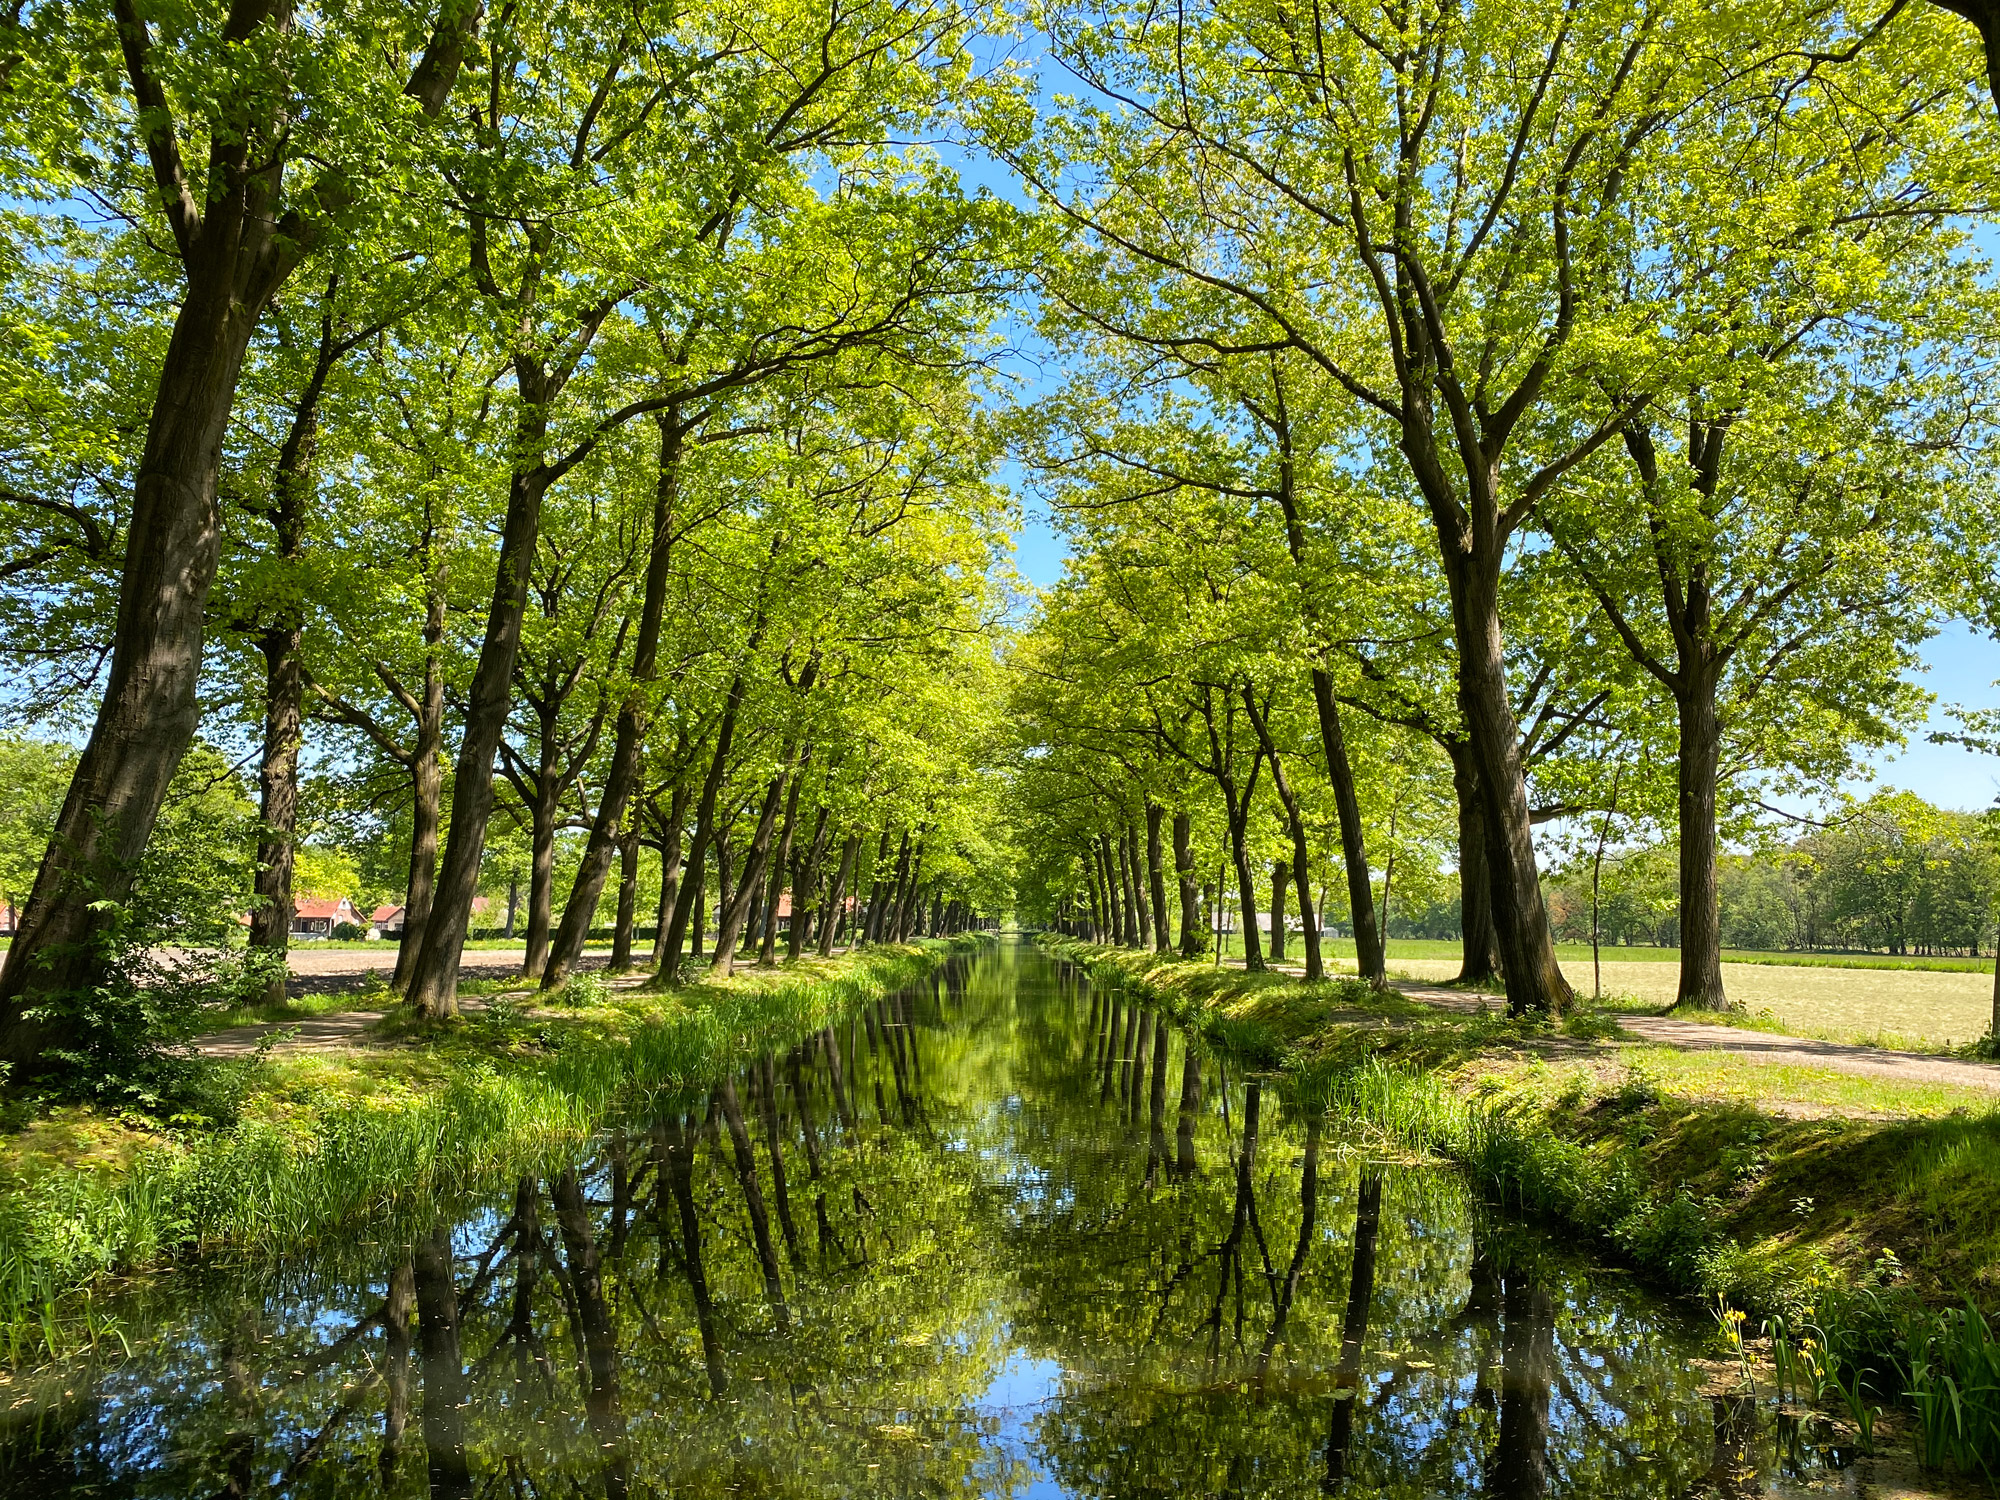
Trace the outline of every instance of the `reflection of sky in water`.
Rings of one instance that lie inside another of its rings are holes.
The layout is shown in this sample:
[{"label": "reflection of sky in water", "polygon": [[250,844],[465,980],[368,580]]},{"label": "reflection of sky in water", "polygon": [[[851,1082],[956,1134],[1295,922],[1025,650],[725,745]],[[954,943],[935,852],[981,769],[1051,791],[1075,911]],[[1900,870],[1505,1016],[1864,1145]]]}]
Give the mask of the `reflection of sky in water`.
[{"label": "reflection of sky in water", "polygon": [[[1364,1159],[1327,1135],[1308,1233],[1300,1198],[1305,1132],[1265,1090],[1257,1171],[1235,1263],[1246,1310],[1240,1345],[1220,1249],[1245,1205],[1234,1164],[1249,1122],[1244,1083],[1204,1067],[1194,1174],[1175,1171],[1183,1041],[1172,1035],[1161,1139],[1150,1116],[1151,1069],[1115,1069],[1108,1102],[1086,992],[1054,995],[1047,967],[1027,957],[982,965],[973,982],[917,1016],[907,1125],[889,1051],[842,1031],[858,1125],[841,1123],[825,1095],[815,1104],[822,1151],[878,1202],[872,1220],[834,1195],[837,1233],[870,1235],[870,1258],[805,1274],[779,1249],[797,1328],[781,1336],[769,1320],[724,1130],[700,1145],[699,1207],[731,1386],[725,1401],[708,1400],[691,1305],[680,1290],[676,1214],[634,1204],[629,1262],[605,1249],[604,1287],[629,1336],[619,1350],[625,1436],[660,1473],[716,1491],[775,1488],[802,1496],[936,1494],[1119,1500],[1132,1491],[1318,1496],[1337,1389],[1354,1389],[1351,1493],[1492,1493],[1488,1463],[1510,1388],[1497,1272],[1486,1312],[1472,1312],[1478,1218],[1459,1179],[1433,1170],[1390,1168],[1381,1191],[1376,1273],[1355,1366],[1341,1366]],[[76,1456],[79,1485],[40,1484],[36,1497],[214,1494],[233,1431],[256,1425],[251,1493],[294,1492],[280,1476],[356,1392],[378,1391],[386,1364],[379,1320],[391,1251],[357,1237],[322,1258],[254,1275],[218,1265],[161,1288],[156,1338],[102,1375],[71,1436],[51,1418],[46,1437]],[[1671,1309],[1521,1236],[1544,1307],[1543,1425],[1555,1499],[1668,1494],[1641,1471],[1667,1461],[1683,1491],[1709,1460],[1711,1412],[1685,1362],[1703,1330],[1699,1316]],[[516,1274],[494,1250],[513,1220],[511,1191],[469,1211],[450,1229],[468,1383],[464,1407],[481,1493],[499,1493],[500,1462],[544,1465],[533,1492],[600,1494],[598,1440],[581,1413],[576,1290],[544,1180],[536,1358],[522,1378],[493,1379]],[[809,1259],[815,1235],[809,1170],[797,1137],[785,1154],[793,1208]],[[1257,1356],[1296,1245],[1301,1273],[1290,1320],[1263,1372]],[[602,1158],[583,1171],[583,1195],[602,1233],[616,1185]],[[407,1495],[424,1490],[420,1382],[408,1410]],[[384,1418],[373,1396],[345,1439],[364,1466]],[[745,1086],[744,1119],[771,1193],[764,1119]],[[254,1418],[230,1403],[230,1362],[255,1385]],[[0,1457],[0,1493],[14,1494],[12,1458],[22,1450],[18,1423]],[[331,1349],[326,1372],[288,1390],[286,1377]],[[1224,1449],[1243,1476],[1202,1467]],[[713,1466],[742,1463],[744,1483],[722,1482]],[[311,1495],[345,1495],[339,1469]]]},{"label": "reflection of sky in water", "polygon": [[1045,1404],[1059,1393],[1064,1370],[1058,1362],[1036,1358],[1016,1350],[1003,1361],[977,1404],[980,1414],[998,1423],[990,1442],[1005,1459],[1022,1464],[1032,1476],[1025,1487],[1012,1492],[1029,1500],[1050,1500],[1065,1493],[1042,1469],[1034,1435]]}]

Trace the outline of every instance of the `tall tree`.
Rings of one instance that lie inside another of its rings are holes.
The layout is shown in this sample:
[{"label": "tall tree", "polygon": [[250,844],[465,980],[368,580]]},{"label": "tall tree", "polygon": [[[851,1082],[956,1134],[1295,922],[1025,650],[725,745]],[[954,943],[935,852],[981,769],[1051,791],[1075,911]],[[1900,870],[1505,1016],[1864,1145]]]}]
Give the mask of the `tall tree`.
[{"label": "tall tree", "polygon": [[[407,124],[441,113],[480,19],[476,0],[448,0],[433,11],[364,7],[312,25],[297,25],[291,4],[252,0],[173,17],[161,33],[133,0],[113,0],[123,80],[110,77],[92,18],[65,7],[37,7],[16,56],[58,60],[56,66],[9,67],[6,85],[38,132],[52,132],[45,161],[69,163],[84,159],[62,144],[78,117],[68,100],[82,81],[85,127],[100,137],[98,180],[63,185],[124,201],[132,217],[170,233],[185,279],[137,470],[113,642],[100,709],[0,980],[0,1047],[18,1067],[32,1067],[51,1037],[30,1015],[42,996],[87,990],[104,971],[116,919],[173,773],[195,732],[206,610],[219,559],[220,523],[216,498],[223,443],[249,343],[272,298],[309,255],[346,235],[370,188],[391,178],[382,165],[428,134]],[[143,151],[150,184],[141,179],[132,150]]]}]

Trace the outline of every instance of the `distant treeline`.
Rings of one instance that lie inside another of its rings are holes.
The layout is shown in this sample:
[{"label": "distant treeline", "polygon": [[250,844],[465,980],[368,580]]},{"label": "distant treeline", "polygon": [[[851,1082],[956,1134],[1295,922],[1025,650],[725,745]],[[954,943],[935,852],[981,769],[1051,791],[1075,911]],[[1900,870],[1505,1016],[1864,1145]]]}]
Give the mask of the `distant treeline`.
[{"label": "distant treeline", "polygon": [[[1902,955],[1970,955],[1993,950],[2000,893],[2000,834],[1994,813],[1971,814],[1940,809],[1910,793],[1885,792],[1785,843],[1720,857],[1718,867],[1722,945],[1732,949],[1873,951]],[[1680,940],[1677,845],[1669,841],[1607,850],[1598,883],[1597,924],[1602,943],[1677,947]],[[1592,865],[1588,856],[1554,869],[1543,881],[1544,896],[1559,941],[1589,942],[1592,932]],[[1460,936],[1456,883],[1447,879],[1429,900],[1390,907],[1388,929],[1391,937],[1453,939]]]}]

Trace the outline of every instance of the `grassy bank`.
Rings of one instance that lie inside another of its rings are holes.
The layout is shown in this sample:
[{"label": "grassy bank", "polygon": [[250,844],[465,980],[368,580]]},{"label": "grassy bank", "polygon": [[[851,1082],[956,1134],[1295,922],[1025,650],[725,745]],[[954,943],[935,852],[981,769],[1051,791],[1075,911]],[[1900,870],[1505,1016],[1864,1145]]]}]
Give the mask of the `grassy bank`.
[{"label": "grassy bank", "polygon": [[225,1127],[185,1121],[180,1129],[73,1107],[25,1123],[0,1143],[0,1333],[11,1361],[53,1354],[104,1334],[103,1300],[118,1279],[155,1270],[184,1255],[226,1247],[295,1248],[354,1225],[422,1213],[508,1178],[568,1160],[611,1121],[695,1092],[738,1061],[792,1041],[856,1006],[911,983],[974,938],[876,950],[664,992],[577,987],[593,1003],[555,1013],[501,1005],[449,1029],[406,1036],[402,1045],[328,1053],[275,1055],[240,1064],[235,1119]]},{"label": "grassy bank", "polygon": [[2000,1303],[2000,1117],[1989,1095],[1621,1043],[1612,1016],[1584,1012],[1558,1032],[1504,1018],[1435,1012],[1341,979],[1318,986],[1052,939],[1050,949],[1162,1007],[1247,1063],[1288,1070],[1295,1084],[1380,1148],[1455,1162],[1496,1204],[1576,1231],[1666,1288],[1745,1315],[1722,1326],[1771,1336],[1765,1348],[1797,1376],[1800,1350],[1818,1351],[1804,1385],[1863,1429],[1875,1405],[1911,1407],[1911,1429],[1928,1462],[1969,1472],[2000,1463],[2000,1348],[1981,1309]]}]

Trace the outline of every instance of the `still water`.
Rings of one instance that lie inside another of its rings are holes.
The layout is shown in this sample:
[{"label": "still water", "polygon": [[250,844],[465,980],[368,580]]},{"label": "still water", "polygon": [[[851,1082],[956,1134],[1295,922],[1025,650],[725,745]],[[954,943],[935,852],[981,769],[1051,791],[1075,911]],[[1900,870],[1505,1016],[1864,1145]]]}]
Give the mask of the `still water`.
[{"label": "still water", "polygon": [[728,1079],[669,1117],[634,1123],[573,1170],[534,1176],[415,1237],[356,1243],[276,1266],[219,1265],[169,1279],[124,1309],[134,1352],[50,1380],[17,1379],[0,1446],[0,1494],[35,1496],[1012,1496],[1652,1496],[1893,1493],[1799,1422],[1704,1390],[1705,1321],[1481,1208],[1451,1172],[1381,1163],[1288,1109],[1279,1080],[1243,1080],[1174,1031],[1021,945],[1009,943]]}]

